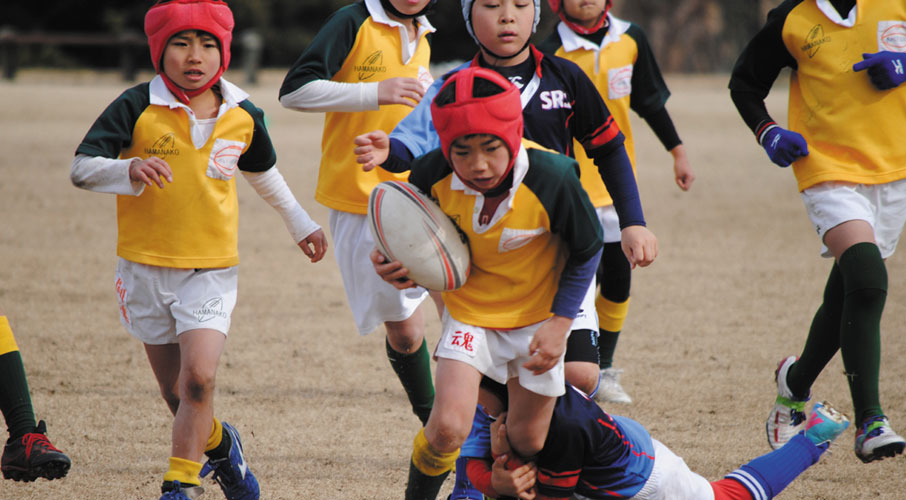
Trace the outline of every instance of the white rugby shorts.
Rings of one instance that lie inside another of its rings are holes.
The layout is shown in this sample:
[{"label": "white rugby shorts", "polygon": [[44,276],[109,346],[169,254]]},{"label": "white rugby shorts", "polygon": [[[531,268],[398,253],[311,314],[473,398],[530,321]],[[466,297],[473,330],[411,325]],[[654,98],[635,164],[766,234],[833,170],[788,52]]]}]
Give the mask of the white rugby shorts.
[{"label": "white rugby shorts", "polygon": [[230,327],[231,315],[237,300],[238,267],[206,269],[181,269],[144,265],[120,258],[116,269],[115,284],[120,320],[129,333],[146,344],[157,345],[176,343],[178,334],[195,329],[212,329],[227,335]]},{"label": "white rugby shorts", "polygon": [[715,498],[714,491],[709,481],[700,475],[690,470],[682,458],[678,456],[664,444],[652,438],[654,447],[655,461],[651,474],[643,487],[632,499],[637,500],[711,500]]},{"label": "white rugby shorts", "polygon": [[369,255],[375,247],[374,241],[366,215],[352,213],[331,209],[329,213],[329,225],[333,240],[334,254],[342,276],[344,287],[351,310],[360,335],[368,335],[386,321],[402,321],[410,317],[429,293],[422,286],[400,291],[383,280],[375,271]]},{"label": "white rugby shorts", "polygon": [[821,254],[824,258],[833,256],[823,242],[826,232],[840,224],[853,220],[865,220],[873,227],[877,244],[884,259],[889,258],[894,253],[906,219],[906,179],[884,184],[857,184],[841,182],[824,182],[804,190],[801,194],[807,212],[822,243]]},{"label": "white rugby shorts", "polygon": [[489,329],[463,323],[454,319],[445,310],[442,325],[443,331],[435,352],[435,357],[458,360],[476,368],[478,371],[499,383],[506,384],[509,379],[517,377],[521,386],[528,390],[545,396],[556,397],[565,393],[565,387],[563,355],[552,369],[538,376],[521,366],[530,359],[529,345],[535,333],[547,320],[517,329],[503,330]]},{"label": "white rugby shorts", "polygon": [[619,224],[619,220],[614,205],[611,204],[606,206],[594,207],[603,231],[603,241],[607,243],[621,242],[621,232]]}]

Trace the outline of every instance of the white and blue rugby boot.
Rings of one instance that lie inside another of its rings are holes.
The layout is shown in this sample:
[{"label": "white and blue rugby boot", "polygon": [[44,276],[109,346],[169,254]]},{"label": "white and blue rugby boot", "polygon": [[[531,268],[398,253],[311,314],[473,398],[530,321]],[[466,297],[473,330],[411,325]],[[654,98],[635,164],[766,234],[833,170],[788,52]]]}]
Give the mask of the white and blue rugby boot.
[{"label": "white and blue rugby boot", "polygon": [[213,471],[212,479],[219,484],[227,500],[258,500],[260,495],[258,482],[248,466],[244,456],[241,441],[237,430],[231,425],[226,422],[222,422],[223,429],[231,442],[229,453],[227,457],[219,459],[209,459],[204,465],[200,474],[203,478]]}]

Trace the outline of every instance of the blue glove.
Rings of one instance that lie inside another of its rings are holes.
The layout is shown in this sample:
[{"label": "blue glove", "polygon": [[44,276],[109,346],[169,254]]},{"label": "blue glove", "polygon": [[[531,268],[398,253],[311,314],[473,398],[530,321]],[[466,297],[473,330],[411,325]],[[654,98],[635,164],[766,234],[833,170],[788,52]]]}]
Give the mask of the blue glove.
[{"label": "blue glove", "polygon": [[868,75],[875,87],[881,90],[891,89],[906,81],[906,71],[903,70],[906,65],[906,53],[893,52],[889,51],[883,51],[871,54],[863,53],[863,61],[853,64],[853,71],[861,71],[867,69]]},{"label": "blue glove", "polygon": [[761,141],[763,146],[771,160],[780,167],[787,167],[794,161],[800,157],[808,155],[808,149],[807,144],[803,136],[798,133],[776,126],[774,126],[764,133]]}]

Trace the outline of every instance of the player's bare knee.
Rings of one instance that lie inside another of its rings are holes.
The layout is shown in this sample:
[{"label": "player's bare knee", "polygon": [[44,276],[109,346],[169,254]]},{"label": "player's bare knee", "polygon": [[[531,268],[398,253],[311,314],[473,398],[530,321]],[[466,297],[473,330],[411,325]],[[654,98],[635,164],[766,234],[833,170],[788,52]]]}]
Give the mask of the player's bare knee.
[{"label": "player's bare knee", "polygon": [[172,414],[175,414],[178,409],[179,405],[179,396],[178,392],[175,387],[161,387],[161,395],[168,407]]},{"label": "player's bare knee", "polygon": [[181,384],[182,392],[182,399],[194,402],[202,402],[210,399],[213,394],[215,383],[215,378],[213,373],[206,373],[199,371],[191,371],[185,375]]},{"label": "player's bare knee", "polygon": [[570,384],[587,394],[592,394],[598,385],[598,381],[600,376],[600,372],[597,365],[592,363],[566,363],[564,371],[565,378]]},{"label": "player's bare knee", "polygon": [[411,317],[409,319],[399,322],[386,322],[387,338],[390,345],[395,351],[406,354],[410,354],[418,349],[422,344],[424,337],[424,323],[413,321]]},{"label": "player's bare knee", "polygon": [[449,453],[459,448],[468,436],[470,429],[471,420],[464,424],[451,418],[446,418],[438,413],[437,418],[432,414],[433,423],[430,419],[425,429],[425,436],[428,442],[435,451],[442,453]]}]

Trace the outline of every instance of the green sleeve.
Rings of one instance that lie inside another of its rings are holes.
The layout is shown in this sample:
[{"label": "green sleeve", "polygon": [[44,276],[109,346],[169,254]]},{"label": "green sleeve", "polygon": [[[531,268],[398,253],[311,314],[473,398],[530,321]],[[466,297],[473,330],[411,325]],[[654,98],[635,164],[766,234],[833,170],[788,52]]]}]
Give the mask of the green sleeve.
[{"label": "green sleeve", "polygon": [[248,113],[252,117],[254,124],[254,128],[251,143],[245,153],[240,156],[238,163],[238,168],[243,171],[252,172],[262,172],[267,170],[276,164],[276,154],[265,124],[264,112],[248,100],[241,102],[239,106]]},{"label": "green sleeve", "polygon": [[575,160],[564,155],[533,149],[528,150],[530,166],[523,183],[535,193],[547,212],[551,226],[551,232],[560,236],[569,249],[571,259],[582,261],[592,258],[603,246],[603,236],[599,220],[594,208],[581,184],[578,174],[579,168]]},{"label": "green sleeve", "polygon": [[340,9],[330,16],[312,41],[289,70],[283,82],[279,92],[279,97],[292,93],[311,81],[331,79],[341,68],[353,46],[361,25],[368,19],[369,14],[363,2],[358,2]]},{"label": "green sleeve", "polygon": [[126,90],[103,111],[93,124],[77,148],[75,153],[108,158],[118,158],[122,150],[131,144],[135,124],[142,113],[150,104],[149,83],[146,82]]}]

